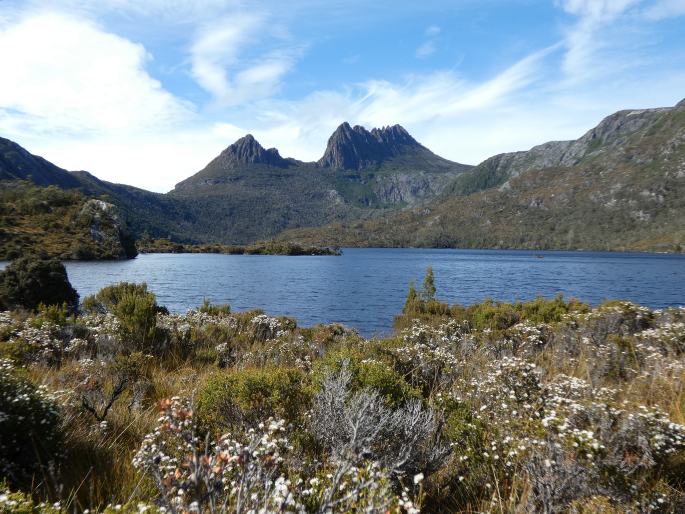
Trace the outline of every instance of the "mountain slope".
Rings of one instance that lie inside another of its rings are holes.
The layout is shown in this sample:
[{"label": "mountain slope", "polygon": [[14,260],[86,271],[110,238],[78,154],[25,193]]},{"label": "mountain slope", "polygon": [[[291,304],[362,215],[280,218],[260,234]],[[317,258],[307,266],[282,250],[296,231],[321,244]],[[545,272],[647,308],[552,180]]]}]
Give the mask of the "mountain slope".
[{"label": "mountain slope", "polygon": [[621,111],[607,118],[576,141],[550,142],[527,151],[498,155],[459,175],[443,196],[424,205],[377,219],[285,233],[282,238],[309,244],[318,243],[358,246],[408,246],[646,250],[676,250],[685,246],[685,100],[672,108]]},{"label": "mountain slope", "polygon": [[440,158],[418,143],[399,125],[368,131],[359,125],[353,128],[344,122],[330,137],[324,156],[318,162],[304,162],[281,157],[276,149],[265,149],[249,134],[231,145],[199,172],[178,184],[168,196],[183,202],[196,220],[212,220],[196,234],[207,241],[241,244],[272,237],[284,230],[297,227],[318,226],[338,220],[349,220],[367,217],[415,204],[423,199],[436,196],[458,175],[471,167]]},{"label": "mountain slope", "polygon": [[345,122],[332,134],[322,160],[308,163],[281,157],[277,149],[265,149],[249,134],[227,148],[198,173],[181,182],[169,194],[157,194],[129,186],[102,181],[85,171],[69,172],[33,155],[9,140],[0,140],[0,180],[29,179],[40,185],[55,185],[67,189],[77,188],[90,196],[104,199],[116,205],[136,236],[147,234],[155,238],[169,238],[179,242],[245,244],[268,238],[290,228],[318,226],[336,221],[367,218],[411,205],[440,194],[453,179],[471,167],[443,159],[421,145],[398,125],[369,131],[359,126],[352,128]]},{"label": "mountain slope", "polygon": [[64,188],[78,187],[79,181],[68,172],[58,167],[41,157],[32,154],[14,142],[0,137],[0,180],[25,180],[29,179],[36,184],[41,186],[54,185]]},{"label": "mountain slope", "polygon": [[66,190],[53,186],[43,187],[24,180],[3,181],[0,191],[0,259],[16,258],[29,252],[43,253],[63,259],[121,259],[134,257],[136,253],[134,241],[126,229],[115,206],[101,200],[88,198],[76,189]]}]

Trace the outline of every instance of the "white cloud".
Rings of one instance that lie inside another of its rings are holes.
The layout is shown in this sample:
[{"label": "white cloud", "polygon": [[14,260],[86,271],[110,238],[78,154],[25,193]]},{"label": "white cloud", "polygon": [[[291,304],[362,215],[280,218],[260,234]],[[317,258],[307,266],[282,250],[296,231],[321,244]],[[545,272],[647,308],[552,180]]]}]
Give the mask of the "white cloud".
[{"label": "white cloud", "polygon": [[[54,0],[69,7],[70,16],[45,13],[37,7],[0,17],[0,50],[4,68],[13,72],[0,80],[0,134],[68,169],[87,169],[101,178],[163,192],[199,169],[233,141],[251,131],[265,147],[277,146],[283,155],[305,160],[319,159],[332,130],[344,120],[369,127],[401,123],[420,141],[443,157],[474,164],[498,152],[524,149],[551,139],[577,137],[606,115],[621,108],[672,104],[684,95],[685,73],[652,64],[644,73],[635,72],[637,57],[622,45],[626,40],[619,30],[628,21],[635,24],[679,14],[682,1],[661,0],[651,4],[629,0],[566,0],[557,4],[574,17],[560,44],[532,54],[484,79],[475,80],[456,70],[439,70],[388,81],[381,74],[285,100],[276,94],[300,54],[292,38],[274,22],[273,12],[251,9],[247,14],[237,2],[212,2],[205,10],[186,0],[139,2],[128,0],[102,0],[111,12],[122,7],[128,17],[144,16],[146,23],[160,24],[148,30],[159,38],[159,30],[185,33],[177,41],[188,52],[175,55],[178,65],[187,66],[191,77],[214,97],[213,109],[202,109],[174,96],[146,71],[153,58],[143,46],[106,30],[90,19],[107,19],[86,0]],[[438,41],[440,30],[436,25],[420,33],[426,44]]]},{"label": "white cloud", "polygon": [[211,93],[223,108],[270,96],[278,89],[283,77],[295,63],[293,50],[283,48],[263,53],[252,59],[243,59],[242,54],[256,46],[256,42],[265,39],[269,34],[266,17],[258,14],[235,13],[209,25],[203,26],[198,32],[199,36],[192,45],[191,52],[192,75],[202,87]]},{"label": "white cloud", "polygon": [[638,4],[642,0],[562,0],[559,4],[568,13],[578,17],[576,24],[567,31],[566,38],[567,52],[562,66],[569,80],[583,80],[600,72],[609,73],[611,65],[598,70],[594,65],[593,59],[604,49],[611,45],[611,38],[599,31],[606,30],[607,25],[623,14],[630,8]]},{"label": "white cloud", "polygon": [[441,32],[441,28],[436,25],[431,25],[425,30],[425,34],[428,39],[415,50],[415,56],[420,59],[426,58],[435,53],[437,49],[435,42],[435,37]]},{"label": "white cloud", "polygon": [[426,29],[425,34],[430,37],[438,35],[441,31],[440,27],[436,25],[431,25]]},{"label": "white cloud", "polygon": [[[0,82],[0,110],[4,111],[2,118],[6,124],[10,111],[14,130],[47,133],[64,132],[71,133],[108,133],[114,131],[130,131],[171,124],[191,114],[191,107],[163,89],[160,83],[149,76],[144,68],[150,57],[142,46],[100,29],[87,21],[71,19],[55,14],[41,14],[24,19],[18,23],[0,29],[0,53],[3,57],[3,68],[9,72]],[[0,124],[0,131],[7,127]]]},{"label": "white cloud", "polygon": [[[422,134],[429,134],[429,139],[435,141],[436,132],[429,127],[456,125],[464,118],[483,116],[483,112],[499,110],[518,92],[537,78],[541,70],[542,60],[557,48],[553,47],[526,57],[490,79],[480,83],[472,83],[451,72],[445,71],[419,76],[410,76],[400,83],[378,80],[371,80],[346,89],[317,91],[298,101],[273,101],[260,104],[258,117],[251,111],[244,124],[265,146],[278,146],[282,154],[308,160],[318,159],[323,152],[327,139],[336,126],[345,121],[370,127],[399,123]],[[459,154],[461,159],[474,162],[489,155],[481,149],[476,153],[470,151],[465,155],[466,146],[460,146],[458,150],[454,147],[448,154],[454,158]],[[447,130],[445,136],[453,132]]]}]

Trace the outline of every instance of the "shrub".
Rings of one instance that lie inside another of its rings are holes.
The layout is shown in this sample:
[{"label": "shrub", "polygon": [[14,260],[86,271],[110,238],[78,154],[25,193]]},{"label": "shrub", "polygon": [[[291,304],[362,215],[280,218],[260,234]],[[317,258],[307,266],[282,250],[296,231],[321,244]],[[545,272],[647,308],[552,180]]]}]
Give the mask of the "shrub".
[{"label": "shrub", "polygon": [[371,459],[395,474],[403,475],[409,472],[413,473],[434,471],[449,453],[448,447],[440,445],[438,437],[439,425],[434,412],[429,408],[424,408],[419,400],[411,400],[404,406],[393,410],[375,390],[366,388],[353,393],[351,389],[352,374],[344,365],[339,373],[325,376],[320,390],[316,396],[311,421],[313,433],[332,453],[336,460],[345,461],[356,464],[365,459]]},{"label": "shrub", "polygon": [[78,303],[78,294],[68,281],[67,273],[63,265],[60,261],[52,259],[48,260],[33,256],[29,256],[13,260],[4,271],[0,272],[0,309],[6,310],[20,308],[34,310],[38,308],[40,304],[51,305],[59,305],[66,303],[69,308],[75,308]]},{"label": "shrub", "polygon": [[198,312],[214,316],[225,315],[230,314],[231,310],[229,304],[213,304],[206,298],[205,298],[202,305],[199,307]]},{"label": "shrub", "polygon": [[436,290],[432,267],[428,266],[421,291],[417,291],[414,282],[411,282],[403,310],[401,316],[397,316],[395,320],[395,327],[400,328],[410,325],[414,319],[430,319],[436,317],[443,317],[450,314],[449,306],[445,303],[440,302],[435,298]]},{"label": "shrub", "polygon": [[60,417],[56,404],[42,389],[38,389],[17,373],[10,361],[4,360],[0,362],[0,474],[8,479],[10,486],[27,487],[33,483],[42,482],[49,469],[58,460],[61,444]]},{"label": "shrub", "polygon": [[378,393],[386,402],[393,406],[399,406],[412,399],[421,398],[421,391],[413,387],[407,382],[402,374],[386,363],[369,357],[368,352],[363,359],[361,354],[352,349],[348,349],[330,353],[325,359],[317,371],[318,381],[322,384],[328,374],[340,372],[342,369],[346,369],[350,376],[350,381],[349,385],[354,392],[364,389],[371,389]]},{"label": "shrub", "polygon": [[[339,463],[326,474],[316,472],[322,463],[298,460],[293,461],[290,455],[292,448],[285,421],[272,418],[260,421],[257,428],[231,435],[227,434],[216,440],[199,438],[196,430],[195,411],[191,402],[174,398],[161,402],[162,412],[158,427],[146,436],[133,461],[135,467],[152,479],[158,490],[157,502],[165,512],[210,512],[215,513],[242,512],[406,512],[414,514],[418,512],[404,490],[400,498],[394,495],[386,473],[375,465],[359,466]],[[292,472],[298,468],[300,472],[296,475]]]},{"label": "shrub", "polygon": [[198,391],[197,402],[198,415],[202,428],[214,433],[241,425],[256,426],[260,421],[269,417],[279,417],[291,423],[300,421],[311,401],[311,392],[307,384],[307,377],[301,370],[286,368],[268,368],[225,371],[212,375]]},{"label": "shrub", "polygon": [[38,503],[33,500],[30,495],[19,491],[15,492],[11,491],[0,483],[0,514],[59,514],[63,512],[59,504]]},{"label": "shrub", "polygon": [[135,347],[143,349],[155,349],[153,344],[160,340],[163,335],[157,328],[157,313],[166,311],[163,307],[157,306],[155,294],[147,290],[147,285],[122,282],[111,286],[105,287],[94,296],[90,296],[84,299],[83,306],[84,310],[92,312],[105,313],[109,312],[115,315],[119,320],[123,338],[133,343]]}]

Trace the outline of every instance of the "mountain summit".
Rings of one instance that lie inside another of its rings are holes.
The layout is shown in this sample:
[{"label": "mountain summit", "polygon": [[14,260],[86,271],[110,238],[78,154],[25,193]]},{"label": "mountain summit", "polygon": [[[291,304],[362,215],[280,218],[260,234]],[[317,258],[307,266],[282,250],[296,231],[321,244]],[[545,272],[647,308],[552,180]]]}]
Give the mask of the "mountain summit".
[{"label": "mountain summit", "polygon": [[247,134],[228,147],[216,158],[207,167],[221,167],[225,168],[253,164],[260,164],[279,167],[288,167],[288,161],[282,158],[276,148],[264,149],[256,139],[251,134]]},{"label": "mountain summit", "polygon": [[318,162],[319,166],[341,169],[359,169],[373,165],[377,165],[390,158],[414,151],[418,149],[425,150],[401,125],[395,125],[391,127],[375,128],[370,131],[359,125],[352,127],[345,121],[335,131],[329,139],[324,155]]}]

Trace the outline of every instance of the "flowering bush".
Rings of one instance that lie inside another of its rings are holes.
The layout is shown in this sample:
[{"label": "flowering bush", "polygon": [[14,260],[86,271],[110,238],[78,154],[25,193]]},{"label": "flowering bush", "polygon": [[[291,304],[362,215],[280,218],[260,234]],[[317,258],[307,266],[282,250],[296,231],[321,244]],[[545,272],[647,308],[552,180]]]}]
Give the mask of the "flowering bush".
[{"label": "flowering bush", "polygon": [[9,360],[0,360],[0,474],[14,486],[29,486],[34,480],[38,483],[42,482],[45,475],[59,463],[61,452],[61,427],[59,411],[52,397],[43,388],[37,388],[26,379],[22,378]]},{"label": "flowering bush", "polygon": [[[339,325],[302,328],[288,318],[207,306],[178,315],[155,308],[153,338],[134,337],[130,322],[138,316],[112,308],[128,295],[143,298],[141,312],[152,312],[147,289],[133,285],[108,289],[86,313],[70,315],[55,306],[37,312],[0,312],[0,356],[11,356],[15,364],[3,360],[0,376],[0,472],[12,488],[0,487],[0,512],[100,511],[105,513],[238,512],[448,512],[685,512],[685,418],[682,412],[682,386],[685,381],[685,308],[651,310],[626,302],[613,302],[594,308],[559,298],[512,304],[489,302],[467,307],[440,304],[429,280],[421,292],[415,290],[393,336],[368,340]],[[155,403],[162,400],[161,418],[155,418]]]},{"label": "flowering bush", "polygon": [[375,465],[328,474],[324,480],[317,477],[306,478],[290,473],[285,458],[293,449],[286,435],[285,421],[271,418],[235,438],[227,434],[217,440],[198,438],[191,402],[176,398],[161,403],[162,412],[157,429],[146,436],[133,461],[134,466],[152,478],[160,494],[159,501],[170,512],[294,512],[317,511],[322,512],[345,511],[351,508],[372,512],[399,510],[400,501],[412,512],[417,512],[408,498],[397,498],[390,492],[385,475]]}]

